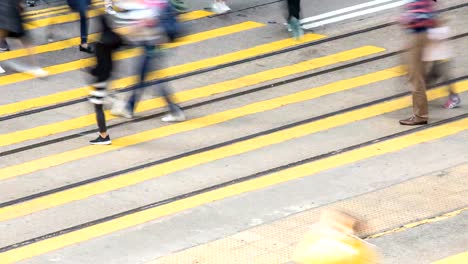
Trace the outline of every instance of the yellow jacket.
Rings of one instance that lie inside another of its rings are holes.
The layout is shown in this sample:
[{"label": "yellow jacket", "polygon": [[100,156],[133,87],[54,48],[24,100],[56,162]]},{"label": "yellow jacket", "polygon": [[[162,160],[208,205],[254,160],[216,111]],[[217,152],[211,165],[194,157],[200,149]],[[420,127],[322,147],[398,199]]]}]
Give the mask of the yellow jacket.
[{"label": "yellow jacket", "polygon": [[348,234],[341,233],[329,228],[324,228],[320,229],[316,229],[306,234],[304,238],[299,244],[293,256],[294,261],[299,264],[370,264],[377,263],[377,256],[373,246],[358,237]]}]

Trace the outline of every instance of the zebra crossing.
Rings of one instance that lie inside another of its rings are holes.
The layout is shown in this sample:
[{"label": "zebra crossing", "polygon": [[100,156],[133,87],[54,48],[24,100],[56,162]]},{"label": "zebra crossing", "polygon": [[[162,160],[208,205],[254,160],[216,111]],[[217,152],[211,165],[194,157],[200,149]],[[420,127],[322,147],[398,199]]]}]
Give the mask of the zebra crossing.
[{"label": "zebra crossing", "polygon": [[[355,204],[365,204],[364,193],[372,194],[388,187],[387,195],[395,194],[397,188],[420,177],[465,163],[466,152],[454,155],[458,149],[454,145],[467,139],[468,118],[463,106],[450,112],[437,108],[448,93],[445,83],[438,83],[427,92],[434,116],[429,125],[415,128],[402,128],[397,124],[398,116],[410,112],[411,102],[405,79],[406,69],[399,59],[403,50],[394,43],[400,39],[394,33],[398,28],[390,24],[375,31],[345,31],[341,37],[325,33],[307,33],[301,41],[294,40],[274,26],[246,17],[224,20],[203,9],[185,14],[182,20],[193,24],[194,31],[164,49],[173,56],[166,67],[149,73],[150,83],[170,82],[175,90],[174,97],[192,116],[185,122],[166,125],[156,120],[164,105],[163,99],[148,94],[138,107],[136,120],[128,121],[107,114],[114,143],[110,146],[87,146],[86,139],[94,133],[95,120],[86,102],[89,87],[80,71],[94,64],[93,58],[79,58],[71,51],[80,40],[76,37],[41,43],[36,48],[36,54],[47,63],[48,79],[40,80],[25,74],[8,72],[0,77],[0,89],[6,94],[0,101],[0,221],[0,263],[44,263],[56,261],[67,263],[112,263],[192,263],[196,255],[213,254],[211,244],[226,239],[253,228],[273,229],[276,221],[352,199]],[[366,206],[361,212],[370,215],[379,215],[382,227],[369,233],[369,237],[386,236],[388,231],[440,215],[447,215],[446,211],[426,209],[390,222],[391,214],[406,207],[403,199],[390,211]],[[131,66],[141,53],[138,49],[122,49],[114,55],[120,67],[111,88],[122,98],[137,81]],[[49,26],[75,22],[77,17],[67,14],[66,7],[58,6],[26,13],[29,28],[33,34]],[[467,191],[455,184],[436,194],[454,199],[445,201],[460,212],[447,217],[461,217],[466,204],[462,200]],[[396,174],[398,156],[405,160],[432,149],[436,153],[451,157],[435,165],[436,155],[422,155],[414,164],[422,169],[405,168],[403,173]],[[318,16],[305,22],[319,23],[334,16],[387,4],[380,0]],[[455,67],[453,80],[457,91],[465,98],[468,90],[467,76],[460,67]],[[230,259],[224,263],[288,263],[291,255],[285,249],[281,256],[260,258],[253,262]],[[16,49],[0,54],[0,63],[23,59],[26,50]],[[466,36],[461,25],[457,24],[458,33],[451,41],[455,47],[462,47]],[[463,263],[467,253],[454,252],[454,256],[435,263]],[[406,202],[424,208],[425,202],[415,193]],[[90,18],[100,15],[102,2],[95,2]],[[344,188],[335,195],[323,191],[339,187]],[[284,249],[290,248],[300,238],[296,235],[289,243]],[[202,250],[193,254],[190,248],[199,244]],[[368,178],[366,170],[383,173]],[[309,196],[302,185],[317,193]],[[460,63],[467,62],[458,48]],[[460,169],[458,174],[467,176],[468,172]],[[460,5],[458,10],[465,10],[467,5]],[[204,263],[218,263],[206,258]],[[98,37],[94,32],[89,39]]]}]

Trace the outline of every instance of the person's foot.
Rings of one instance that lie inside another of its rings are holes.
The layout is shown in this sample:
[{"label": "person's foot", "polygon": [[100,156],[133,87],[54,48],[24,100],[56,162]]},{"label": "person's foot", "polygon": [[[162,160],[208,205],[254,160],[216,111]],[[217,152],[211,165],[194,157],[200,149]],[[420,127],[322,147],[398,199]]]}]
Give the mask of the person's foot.
[{"label": "person's foot", "polygon": [[90,141],[90,144],[95,145],[110,145],[111,143],[111,141],[109,135],[108,135],[104,138],[100,135],[95,139]]},{"label": "person's foot", "polygon": [[423,125],[427,124],[429,122],[426,120],[417,118],[414,116],[411,117],[407,119],[401,120],[398,122],[402,125],[412,126]]},{"label": "person's foot", "polygon": [[111,111],[111,114],[115,116],[118,116],[123,117],[128,119],[132,119],[133,117],[133,112],[131,112],[128,108],[126,103],[121,101],[115,101],[113,104]]},{"label": "person's foot", "polygon": [[10,51],[9,45],[8,45],[6,41],[5,41],[1,43],[0,44],[0,52],[3,52]]},{"label": "person's foot", "polygon": [[41,68],[34,68],[32,69],[25,72],[25,73],[35,76],[37,78],[44,78],[48,76],[48,72]]},{"label": "person's foot", "polygon": [[164,122],[181,122],[186,120],[185,114],[181,111],[178,111],[174,113],[170,113],[162,118],[161,120]]},{"label": "person's foot", "polygon": [[455,108],[459,106],[461,102],[461,100],[458,94],[451,94],[446,102],[443,107],[447,109],[451,109]]},{"label": "person's foot", "polygon": [[288,27],[290,27],[292,31],[293,37],[294,38],[298,40],[301,39],[304,34],[304,32],[298,19],[294,17],[292,17],[289,22],[288,25]]},{"label": "person's foot", "polygon": [[6,73],[5,72],[5,71],[0,65],[0,74]]},{"label": "person's foot", "polygon": [[91,47],[92,46],[86,45],[87,46],[83,45],[79,45],[79,50],[82,52],[89,53],[87,54],[92,54],[93,52],[93,51]]},{"label": "person's foot", "polygon": [[221,2],[220,5],[221,9],[225,12],[227,12],[231,11],[231,9],[225,2]]},{"label": "person's foot", "polygon": [[227,12],[220,2],[213,2],[212,7],[211,6],[212,11],[218,14],[221,14]]},{"label": "person's foot", "polygon": [[115,15],[117,12],[114,10],[112,6],[109,6],[105,8],[105,12],[110,15]]}]

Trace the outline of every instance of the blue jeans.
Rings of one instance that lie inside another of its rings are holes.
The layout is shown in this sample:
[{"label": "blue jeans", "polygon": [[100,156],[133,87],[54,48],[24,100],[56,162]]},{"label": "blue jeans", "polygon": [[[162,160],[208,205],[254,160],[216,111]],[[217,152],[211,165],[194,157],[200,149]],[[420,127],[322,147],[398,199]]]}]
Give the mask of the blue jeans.
[{"label": "blue jeans", "polygon": [[79,13],[80,19],[80,26],[81,44],[83,44],[87,43],[88,33],[88,22],[87,13],[89,2],[88,0],[75,0],[76,7],[76,11]]},{"label": "blue jeans", "polygon": [[[155,45],[149,44],[143,44],[144,54],[142,55],[140,68],[139,71],[139,81],[138,85],[134,88],[130,97],[128,101],[128,106],[129,110],[133,113],[145,87],[145,82],[146,76],[150,69],[151,65],[153,59],[162,59],[161,53]],[[171,113],[176,113],[181,111],[180,107],[172,101],[170,97],[170,93],[168,89],[163,83],[159,83],[157,87],[157,91],[160,96],[163,97],[166,102]]]}]

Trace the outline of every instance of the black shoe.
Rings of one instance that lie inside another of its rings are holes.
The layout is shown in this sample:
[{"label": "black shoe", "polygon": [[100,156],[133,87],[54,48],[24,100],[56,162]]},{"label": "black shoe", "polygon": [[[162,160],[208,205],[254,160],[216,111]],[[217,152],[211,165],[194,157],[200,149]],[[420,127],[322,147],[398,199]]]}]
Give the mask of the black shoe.
[{"label": "black shoe", "polygon": [[90,144],[95,145],[110,145],[111,143],[111,141],[109,136],[108,134],[106,138],[103,138],[99,135],[95,140],[91,140],[90,143]]},{"label": "black shoe", "polygon": [[6,41],[2,42],[0,44],[0,52],[10,51],[9,45],[8,45]]},{"label": "black shoe", "polygon": [[82,45],[79,45],[79,49],[82,53],[83,52],[91,54],[93,53],[93,51],[91,47],[91,46],[88,45],[87,47],[83,47]]}]

